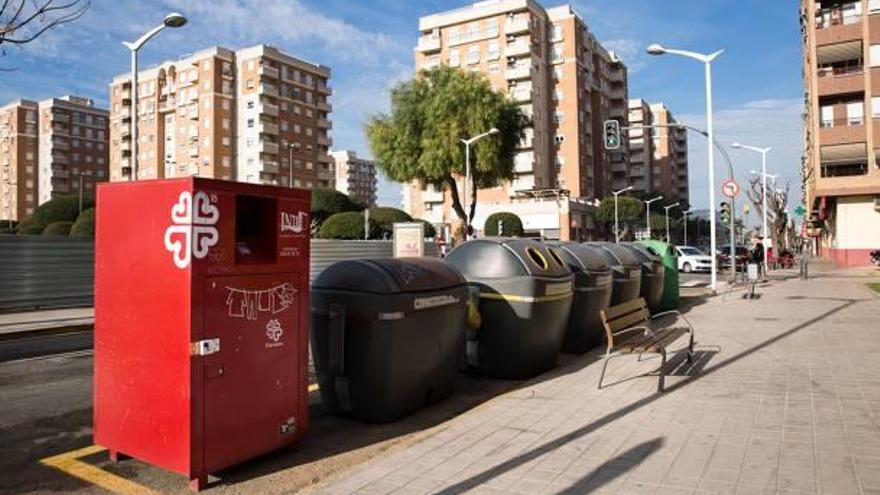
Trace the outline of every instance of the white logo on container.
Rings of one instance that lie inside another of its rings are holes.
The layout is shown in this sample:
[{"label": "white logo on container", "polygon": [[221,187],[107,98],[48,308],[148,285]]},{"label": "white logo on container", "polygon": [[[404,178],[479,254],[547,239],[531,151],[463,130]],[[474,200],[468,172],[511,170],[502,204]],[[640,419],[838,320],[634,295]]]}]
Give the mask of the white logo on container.
[{"label": "white logo on container", "polygon": [[193,194],[189,191],[183,191],[180,195],[178,201],[171,209],[171,217],[172,225],[166,228],[164,236],[164,243],[167,250],[173,254],[173,261],[178,268],[183,269],[188,267],[192,258],[202,259],[206,257],[210,247],[217,244],[219,237],[218,231],[215,226],[219,219],[219,211],[216,206],[211,204],[207,195],[200,191]]}]

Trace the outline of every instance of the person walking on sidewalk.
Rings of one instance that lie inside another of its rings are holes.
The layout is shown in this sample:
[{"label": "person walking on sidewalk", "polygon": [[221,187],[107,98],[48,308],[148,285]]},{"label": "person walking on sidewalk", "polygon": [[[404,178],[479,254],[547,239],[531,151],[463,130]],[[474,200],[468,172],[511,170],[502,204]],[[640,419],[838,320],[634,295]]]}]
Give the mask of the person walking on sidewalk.
[{"label": "person walking on sidewalk", "polygon": [[759,236],[753,237],[753,247],[751,253],[751,262],[757,264],[758,268],[758,278],[763,281],[766,281],[766,275],[764,272],[764,265],[765,253],[763,241],[763,237]]}]

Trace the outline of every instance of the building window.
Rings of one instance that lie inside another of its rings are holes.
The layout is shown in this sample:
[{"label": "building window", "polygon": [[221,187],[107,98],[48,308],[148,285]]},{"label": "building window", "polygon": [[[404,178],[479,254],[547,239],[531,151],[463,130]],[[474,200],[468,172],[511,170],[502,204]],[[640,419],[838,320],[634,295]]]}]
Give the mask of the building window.
[{"label": "building window", "polygon": [[864,106],[863,102],[857,102],[853,103],[847,103],[847,122],[850,126],[863,124],[864,110]]},{"label": "building window", "polygon": [[472,65],[480,63],[480,46],[471,46],[468,51],[468,64]]},{"label": "building window", "polygon": [[563,135],[556,135],[554,138],[554,140],[557,145],[562,144],[565,140],[565,136]]},{"label": "building window", "polygon": [[246,107],[249,109],[253,109],[255,106],[255,102],[251,100],[246,102]]},{"label": "building window", "polygon": [[821,127],[823,128],[834,127],[834,110],[833,106],[821,106]]},{"label": "building window", "polygon": [[497,40],[489,41],[488,47],[487,60],[497,60],[500,56],[500,52],[499,43]]},{"label": "building window", "polygon": [[228,99],[223,99],[222,102],[222,109],[227,111],[230,110],[231,106],[231,101]]},{"label": "building window", "polygon": [[246,80],[246,88],[249,89],[253,89],[254,87],[254,83],[253,79],[250,79]]},{"label": "building window", "polygon": [[248,119],[247,122],[247,127],[249,128],[253,128],[254,126],[254,119]]},{"label": "building window", "polygon": [[459,50],[460,49],[456,48],[455,49],[451,49],[449,53],[449,65],[453,67],[456,67],[460,65],[459,54]]}]

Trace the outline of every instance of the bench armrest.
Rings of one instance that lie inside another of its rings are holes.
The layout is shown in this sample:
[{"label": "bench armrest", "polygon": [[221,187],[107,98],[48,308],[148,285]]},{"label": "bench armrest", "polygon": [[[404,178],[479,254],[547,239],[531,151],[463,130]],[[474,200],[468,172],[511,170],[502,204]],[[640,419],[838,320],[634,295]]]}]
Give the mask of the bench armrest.
[{"label": "bench armrest", "polygon": [[636,330],[640,330],[644,331],[652,336],[654,334],[651,328],[641,325],[636,326],[628,327],[612,334],[615,337],[622,334],[631,332]]},{"label": "bench armrest", "polygon": [[651,320],[653,320],[664,316],[673,315],[677,316],[678,318],[682,320],[687,324],[689,332],[693,334],[695,330],[689,321],[680,311],[675,310],[671,310],[656,314],[651,316]]}]

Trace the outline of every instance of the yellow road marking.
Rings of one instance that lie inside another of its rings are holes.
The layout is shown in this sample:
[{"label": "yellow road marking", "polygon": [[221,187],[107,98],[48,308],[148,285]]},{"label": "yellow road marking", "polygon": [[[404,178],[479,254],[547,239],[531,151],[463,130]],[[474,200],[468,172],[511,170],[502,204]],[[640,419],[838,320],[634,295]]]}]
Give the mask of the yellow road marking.
[{"label": "yellow road marking", "polygon": [[114,493],[135,494],[154,494],[158,492],[98,468],[82,461],[81,458],[106,450],[105,448],[95,445],[45,458],[40,461],[41,464],[57,469],[67,474]]}]

